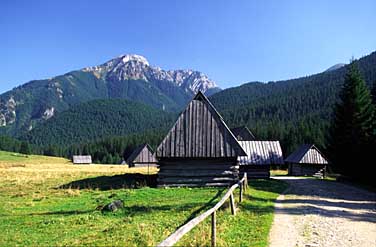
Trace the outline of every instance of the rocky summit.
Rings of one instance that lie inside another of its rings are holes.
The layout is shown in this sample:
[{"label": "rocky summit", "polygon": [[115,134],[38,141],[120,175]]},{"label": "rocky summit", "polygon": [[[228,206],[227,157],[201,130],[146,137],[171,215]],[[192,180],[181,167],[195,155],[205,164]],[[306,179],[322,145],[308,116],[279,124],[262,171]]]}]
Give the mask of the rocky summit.
[{"label": "rocky summit", "polygon": [[184,70],[166,70],[151,65],[145,57],[139,55],[127,54],[114,58],[99,66],[88,67],[48,79],[31,81],[12,90],[0,95],[0,134],[14,134],[33,129],[38,124],[47,120],[77,104],[99,99],[124,99],[148,105],[158,109],[169,111],[179,111],[199,90],[209,95],[221,90],[208,76],[201,72],[188,69]]}]

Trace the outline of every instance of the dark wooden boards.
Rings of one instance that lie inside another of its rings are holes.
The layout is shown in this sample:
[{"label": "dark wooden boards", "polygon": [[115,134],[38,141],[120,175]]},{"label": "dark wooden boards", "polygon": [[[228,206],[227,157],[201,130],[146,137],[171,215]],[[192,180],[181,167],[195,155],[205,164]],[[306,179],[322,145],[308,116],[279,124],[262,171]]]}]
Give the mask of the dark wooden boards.
[{"label": "dark wooden boards", "polygon": [[328,160],[325,157],[315,145],[311,144],[305,144],[300,146],[297,150],[292,153],[286,158],[285,162],[293,164],[300,164],[298,163],[305,164],[328,164]]},{"label": "dark wooden boards", "polygon": [[319,172],[323,169],[325,169],[326,165],[322,164],[289,164],[289,175],[296,176],[312,176]]},{"label": "dark wooden boards", "polygon": [[270,176],[270,165],[241,165],[240,168],[239,176],[241,177],[245,173],[247,173],[247,177],[250,178],[269,178]]},{"label": "dark wooden boards", "polygon": [[219,158],[220,159],[200,160],[195,160],[183,159],[177,160],[163,159],[159,161],[160,170],[158,174],[158,187],[174,187],[178,186],[185,187],[210,186],[227,186],[232,184],[238,180],[239,174],[236,158],[227,159]]},{"label": "dark wooden boards", "polygon": [[156,153],[160,170],[158,176],[158,186],[187,186],[191,187],[198,186],[227,186],[237,181],[239,174],[239,168],[237,164],[237,157],[247,155],[244,151],[217,111],[207,98],[200,91],[188,105],[179,117],[174,125],[158,147]]},{"label": "dark wooden boards", "polygon": [[158,158],[208,158],[231,157],[246,155],[234,136],[213,106],[205,96],[200,91],[194,99],[190,102],[186,108],[181,114],[172,128],[159,146],[158,146],[156,154]]},{"label": "dark wooden boards", "polygon": [[311,144],[302,145],[295,151],[286,158],[285,162],[289,163],[289,175],[298,176],[312,176],[321,171],[321,170],[326,168],[328,161],[325,157],[315,145]]},{"label": "dark wooden boards", "polygon": [[153,166],[157,166],[157,162],[158,162],[153,153],[153,151],[149,145],[147,144],[143,144],[139,146],[138,146],[127,159],[126,162],[129,166],[130,167],[142,167]]}]

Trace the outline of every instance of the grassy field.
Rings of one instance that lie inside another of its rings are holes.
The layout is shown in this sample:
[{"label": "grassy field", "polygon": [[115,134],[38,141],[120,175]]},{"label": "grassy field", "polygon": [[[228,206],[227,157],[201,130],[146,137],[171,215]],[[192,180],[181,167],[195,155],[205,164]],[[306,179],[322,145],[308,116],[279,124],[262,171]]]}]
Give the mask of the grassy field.
[{"label": "grassy field", "polygon": [[[67,159],[38,156],[27,156],[0,151],[0,233],[0,246],[28,245],[49,246],[110,246],[153,246],[165,238],[188,220],[216,203],[224,193],[223,189],[214,188],[192,189],[187,188],[157,189],[143,186],[149,184],[154,175],[146,175],[147,169],[130,169],[124,166],[97,165],[83,166],[75,166]],[[273,201],[286,186],[284,183],[272,180],[250,180],[250,187],[236,217],[231,215],[228,208],[224,208],[218,212],[217,220],[218,228],[218,246],[267,246],[267,237],[273,218]],[[181,240],[177,245],[192,246],[207,246],[210,242],[209,219],[195,229]],[[124,200],[125,208],[113,213],[101,213],[97,208],[116,199]],[[154,168],[153,173],[158,172]]]},{"label": "grassy field", "polygon": [[284,169],[277,169],[279,170],[275,169],[277,170],[271,170],[270,173],[271,176],[286,176],[288,175],[288,171],[287,169],[283,170]]}]

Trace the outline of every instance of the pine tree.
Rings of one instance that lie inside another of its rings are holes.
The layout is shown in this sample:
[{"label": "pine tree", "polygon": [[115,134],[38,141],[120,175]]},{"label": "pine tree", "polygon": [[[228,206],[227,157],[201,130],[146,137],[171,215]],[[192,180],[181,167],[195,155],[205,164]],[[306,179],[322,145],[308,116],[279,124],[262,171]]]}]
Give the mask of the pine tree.
[{"label": "pine tree", "polygon": [[22,142],[20,146],[20,148],[19,152],[23,154],[30,154],[31,152],[29,144],[26,142]]},{"label": "pine tree", "polygon": [[374,81],[373,86],[371,90],[372,99],[374,107],[374,113],[373,130],[373,134],[372,138],[373,140],[371,145],[372,145],[376,146],[376,81]]},{"label": "pine tree", "polygon": [[53,145],[49,145],[44,151],[43,154],[47,156],[56,156],[60,155],[58,153],[58,149],[57,147]]},{"label": "pine tree", "polygon": [[334,119],[331,130],[331,137],[329,141],[329,147],[330,153],[335,170],[347,176],[359,178],[366,176],[367,172],[367,159],[370,154],[372,135],[372,127],[374,120],[374,107],[372,103],[370,92],[361,76],[356,64],[352,62],[348,69],[343,87],[340,93],[340,101],[336,106]]},{"label": "pine tree", "polygon": [[376,81],[374,81],[371,91],[373,104],[376,106]]}]

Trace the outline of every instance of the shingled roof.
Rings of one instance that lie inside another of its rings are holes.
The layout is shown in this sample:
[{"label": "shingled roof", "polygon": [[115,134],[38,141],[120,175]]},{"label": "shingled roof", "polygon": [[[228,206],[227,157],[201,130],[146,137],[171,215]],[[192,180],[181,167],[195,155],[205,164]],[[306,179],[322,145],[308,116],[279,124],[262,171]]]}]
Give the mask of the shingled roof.
[{"label": "shingled roof", "polygon": [[162,142],[158,147],[156,153],[158,158],[208,158],[231,157],[244,156],[246,154],[231,131],[229,129],[218,112],[205,95],[200,92],[199,91],[179,117],[176,122]]},{"label": "shingled roof", "polygon": [[284,164],[283,156],[281,147],[279,141],[239,141],[240,144],[246,152],[248,156],[238,157],[239,165],[271,165],[275,164],[277,165]]},{"label": "shingled roof", "polygon": [[92,159],[91,155],[73,155],[72,159],[74,164],[90,164],[92,163]]},{"label": "shingled roof", "polygon": [[288,156],[285,160],[285,162],[289,163],[302,164],[328,164],[328,161],[315,145],[311,144],[303,144],[294,152]]}]

